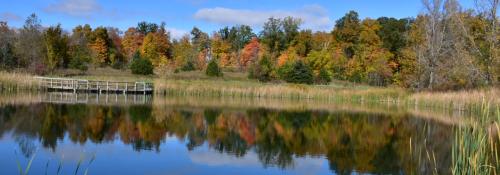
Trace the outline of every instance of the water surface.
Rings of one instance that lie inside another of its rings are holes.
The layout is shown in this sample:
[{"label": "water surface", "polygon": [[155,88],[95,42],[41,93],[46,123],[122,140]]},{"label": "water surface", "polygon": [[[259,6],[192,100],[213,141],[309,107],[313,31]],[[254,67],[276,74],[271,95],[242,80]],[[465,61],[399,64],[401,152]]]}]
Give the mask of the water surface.
[{"label": "water surface", "polygon": [[109,95],[104,96],[63,94],[56,93],[4,97],[0,104],[0,174],[19,174],[18,163],[24,168],[33,157],[30,174],[76,174],[84,174],[85,170],[90,174],[350,174],[354,173],[373,174],[430,174],[436,169],[439,174],[448,173],[451,160],[450,148],[453,136],[452,132],[454,113],[407,109],[384,104],[332,104],[325,102],[252,99],[165,97]]}]

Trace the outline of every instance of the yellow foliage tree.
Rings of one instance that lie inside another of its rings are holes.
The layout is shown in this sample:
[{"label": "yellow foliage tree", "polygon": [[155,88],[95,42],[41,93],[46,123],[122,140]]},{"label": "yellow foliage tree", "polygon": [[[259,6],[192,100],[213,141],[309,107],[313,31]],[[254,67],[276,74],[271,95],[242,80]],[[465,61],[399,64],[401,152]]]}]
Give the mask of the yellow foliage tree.
[{"label": "yellow foliage tree", "polygon": [[169,41],[168,35],[161,32],[156,32],[152,33],[148,33],[144,39],[143,44],[141,48],[141,54],[146,58],[150,60],[155,67],[158,67],[164,63],[167,62],[168,56],[168,50],[170,46]]},{"label": "yellow foliage tree", "polygon": [[98,65],[102,65],[106,63],[109,59],[108,58],[108,48],[104,39],[103,39],[99,37],[91,44],[90,43],[90,48],[92,49],[94,60],[94,64]]}]

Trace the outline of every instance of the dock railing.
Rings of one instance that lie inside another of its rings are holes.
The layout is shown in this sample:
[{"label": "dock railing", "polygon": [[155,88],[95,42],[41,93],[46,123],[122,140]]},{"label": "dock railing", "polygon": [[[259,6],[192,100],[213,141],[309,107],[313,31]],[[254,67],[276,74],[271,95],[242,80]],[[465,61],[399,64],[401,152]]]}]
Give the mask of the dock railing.
[{"label": "dock railing", "polygon": [[35,77],[38,81],[40,88],[45,89],[51,91],[73,91],[74,93],[78,92],[97,93],[124,93],[145,94],[152,93],[154,89],[153,83],[143,82],[129,82],[107,81],[77,79],[61,78],[43,77]]}]

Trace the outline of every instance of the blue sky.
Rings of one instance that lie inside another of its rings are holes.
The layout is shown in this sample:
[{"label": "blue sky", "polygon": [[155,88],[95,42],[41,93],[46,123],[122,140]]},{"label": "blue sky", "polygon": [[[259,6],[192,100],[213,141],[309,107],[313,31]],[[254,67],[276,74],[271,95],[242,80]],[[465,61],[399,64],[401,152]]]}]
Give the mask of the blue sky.
[{"label": "blue sky", "polygon": [[[89,24],[93,27],[100,26],[112,26],[125,30],[129,27],[134,26],[140,21],[146,21],[159,23],[164,21],[173,35],[177,38],[195,26],[199,27],[206,32],[214,31],[223,26],[241,24],[251,25],[256,30],[260,30],[260,27],[268,17],[273,16],[277,17],[292,16],[302,18],[304,22],[302,27],[317,30],[332,30],[335,21],[351,9],[358,12],[361,18],[386,16],[400,18],[415,16],[423,10],[421,0],[0,0],[0,21],[8,21],[9,25],[17,27],[21,26],[28,15],[35,12],[40,18],[44,27],[60,23],[67,31],[80,24]],[[463,6],[472,7],[474,0],[460,0]]]}]

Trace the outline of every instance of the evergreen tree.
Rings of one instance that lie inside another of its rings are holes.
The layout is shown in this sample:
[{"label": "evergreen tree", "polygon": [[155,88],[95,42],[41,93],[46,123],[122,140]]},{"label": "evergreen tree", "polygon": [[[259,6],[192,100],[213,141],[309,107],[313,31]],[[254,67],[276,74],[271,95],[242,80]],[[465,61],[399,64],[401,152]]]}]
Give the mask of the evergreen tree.
[{"label": "evergreen tree", "polygon": [[306,65],[303,61],[299,60],[294,63],[292,69],[285,74],[285,81],[290,82],[288,83],[307,84],[313,84],[314,80],[313,75],[313,73],[310,67]]},{"label": "evergreen tree", "polygon": [[222,77],[223,75],[223,74],[217,63],[218,62],[214,59],[212,59],[209,63],[206,70],[206,75],[213,77]]}]

